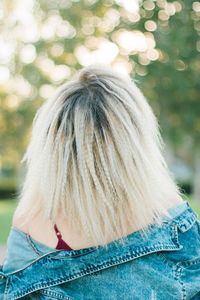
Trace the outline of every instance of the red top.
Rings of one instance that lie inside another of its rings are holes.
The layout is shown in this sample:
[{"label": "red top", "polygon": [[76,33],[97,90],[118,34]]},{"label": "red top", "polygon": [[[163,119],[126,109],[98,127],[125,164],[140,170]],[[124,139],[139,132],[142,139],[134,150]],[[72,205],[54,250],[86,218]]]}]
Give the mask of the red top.
[{"label": "red top", "polygon": [[54,226],[54,229],[56,233],[58,239],[58,243],[57,244],[56,249],[63,250],[73,250],[63,239],[62,241],[62,236],[59,230],[58,229],[56,223]]}]

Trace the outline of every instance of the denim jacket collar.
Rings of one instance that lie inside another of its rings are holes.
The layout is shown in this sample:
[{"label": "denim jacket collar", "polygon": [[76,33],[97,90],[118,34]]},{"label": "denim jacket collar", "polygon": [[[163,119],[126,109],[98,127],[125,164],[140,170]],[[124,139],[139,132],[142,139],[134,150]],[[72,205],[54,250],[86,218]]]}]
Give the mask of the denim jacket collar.
[{"label": "denim jacket collar", "polygon": [[[35,291],[68,282],[77,278],[94,273],[103,269],[120,264],[151,253],[159,251],[175,251],[182,248],[178,239],[178,230],[183,232],[189,229],[193,224],[198,216],[190,207],[186,202],[187,208],[184,213],[170,221],[166,221],[161,225],[150,225],[146,238],[142,236],[140,231],[134,232],[128,235],[124,246],[117,241],[114,241],[108,244],[108,249],[101,247],[93,247],[77,250],[67,251],[57,250],[38,256],[11,271],[6,266],[12,263],[12,257],[7,257],[4,268],[0,269],[0,275],[4,276],[7,281],[4,299],[14,300],[18,299]],[[22,236],[19,237],[18,243],[22,242]]]}]

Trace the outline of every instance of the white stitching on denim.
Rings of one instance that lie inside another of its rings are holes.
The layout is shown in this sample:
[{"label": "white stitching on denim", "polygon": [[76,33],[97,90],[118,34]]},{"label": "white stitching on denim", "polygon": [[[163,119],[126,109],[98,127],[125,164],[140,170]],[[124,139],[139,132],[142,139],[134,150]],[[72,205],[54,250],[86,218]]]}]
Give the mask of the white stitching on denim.
[{"label": "white stitching on denim", "polygon": [[198,258],[193,259],[195,260],[189,260],[184,262],[183,260],[182,265],[184,267],[185,267],[194,265],[198,263],[200,263],[200,257]]},{"label": "white stitching on denim", "polygon": [[4,297],[6,300],[6,297],[7,299],[6,294],[8,294],[8,289],[9,277],[8,279],[7,277],[6,282],[4,293]]},{"label": "white stitching on denim", "polygon": [[180,264],[179,262],[177,265],[177,267],[179,270],[179,283],[181,284],[182,290],[182,300],[186,300],[186,288],[183,281],[182,282],[181,277],[183,273],[183,269],[181,265]]},{"label": "white stitching on denim", "polygon": [[[99,267],[94,268],[95,272],[99,270],[105,269],[107,266],[112,265],[116,265],[117,260],[113,263],[104,263]],[[70,279],[74,279],[78,277],[79,277],[80,274],[87,275],[90,271],[87,273],[88,272],[83,270],[79,272],[78,272],[72,276],[68,276],[69,281]],[[50,284],[57,285],[58,283],[62,283],[66,282],[66,276],[64,282],[63,280],[64,278],[57,279],[57,281],[50,281],[49,279],[48,283],[52,283]],[[40,284],[33,286],[28,290],[36,291],[35,288],[37,289],[37,287],[40,288],[43,286],[43,288],[45,288],[44,284],[42,285],[38,285]],[[130,256],[128,255],[123,257],[125,258],[118,262],[120,263],[125,262],[129,260]],[[155,252],[159,250],[165,250],[163,249],[156,249],[155,245],[154,247],[152,247],[155,251],[146,253],[149,254]],[[176,249],[174,250],[180,250],[180,248],[177,248],[177,245],[174,245],[174,248],[170,250]],[[180,268],[177,263],[177,267],[176,276],[178,275],[178,268]],[[143,252],[139,253],[143,255],[146,252]],[[179,225],[177,224],[183,219],[179,219],[179,222],[175,225]],[[173,223],[169,223],[169,225],[174,225]],[[168,246],[172,247],[172,245],[170,245]],[[138,257],[136,256],[133,259]],[[183,291],[184,293],[184,289],[183,287]],[[25,290],[24,288],[23,293]],[[127,259],[128,256],[128,260]],[[16,273],[18,273],[17,271]],[[49,288],[49,284],[48,285]],[[70,259],[70,256],[69,257]],[[47,285],[47,282],[46,283]],[[27,290],[26,291],[27,293]],[[22,295],[23,297],[23,294]]]},{"label": "white stitching on denim", "polygon": [[171,234],[173,242],[175,242],[176,245],[179,245],[177,246],[183,248],[182,244],[181,246],[178,238],[178,228],[177,224],[173,224],[171,227]]},{"label": "white stitching on denim", "polygon": [[175,273],[174,271],[175,279],[176,280],[180,283],[181,287],[181,294],[182,292],[181,299],[179,300],[186,300],[186,293],[185,286],[182,280],[181,281],[181,277],[183,269],[180,265],[180,262],[178,262],[175,267]]},{"label": "white stitching on denim", "polygon": [[71,300],[73,300],[73,298],[69,296],[65,295],[64,296],[56,292],[50,290],[44,289],[46,290],[40,290],[39,293],[42,294],[53,297],[56,299]]},{"label": "white stitching on denim", "polygon": [[[61,284],[85,275],[90,274],[90,270],[88,273],[84,268],[82,271],[77,272],[77,273],[70,276],[65,276],[56,280],[48,280],[48,282],[44,282],[41,284],[36,284],[28,289],[24,289],[19,292],[13,293],[14,298],[15,297],[21,297],[26,295],[29,293],[34,292],[42,288],[44,289],[45,288],[57,285],[57,284]],[[93,271],[97,272],[96,271],[105,269],[110,266],[117,265],[124,262],[140,257],[144,254],[148,254],[154,253],[160,250],[164,250],[161,246],[161,249],[159,244],[159,247],[154,246],[150,248],[144,253],[143,251],[142,255],[135,256],[135,252],[129,254],[124,256],[124,260],[123,258],[118,258],[118,260],[105,262],[97,267],[93,266]],[[174,248],[172,245],[165,245],[165,250],[177,250],[177,248],[174,244]],[[152,249],[154,251],[149,251]]]}]

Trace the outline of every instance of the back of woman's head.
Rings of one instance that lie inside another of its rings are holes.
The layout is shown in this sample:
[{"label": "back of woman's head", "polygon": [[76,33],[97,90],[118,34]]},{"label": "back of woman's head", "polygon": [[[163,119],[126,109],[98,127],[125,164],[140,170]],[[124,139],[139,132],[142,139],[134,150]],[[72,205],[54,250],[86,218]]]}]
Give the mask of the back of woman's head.
[{"label": "back of woman's head", "polygon": [[24,183],[19,195],[19,203],[16,213],[27,219],[41,211],[54,222],[58,213],[62,213],[73,228],[77,227],[95,244],[104,246],[112,236],[124,235],[125,230],[124,221],[128,221],[144,230],[148,224],[161,221],[160,217],[167,214],[166,206],[169,199],[175,198],[180,192],[178,187],[172,178],[162,154],[163,144],[157,121],[146,99],[131,78],[120,74],[108,66],[91,65],[82,69],[69,81],[61,86],[54,95],[41,106],[35,116],[34,120],[31,140],[22,161],[27,163],[27,172]]}]

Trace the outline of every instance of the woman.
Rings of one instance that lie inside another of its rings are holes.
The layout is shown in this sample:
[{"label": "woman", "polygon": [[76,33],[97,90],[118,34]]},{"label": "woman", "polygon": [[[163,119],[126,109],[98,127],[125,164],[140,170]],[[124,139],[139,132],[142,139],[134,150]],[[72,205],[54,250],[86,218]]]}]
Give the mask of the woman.
[{"label": "woman", "polygon": [[13,218],[13,222],[7,245],[7,255],[1,270],[0,291],[3,299],[167,299],[200,299],[200,222],[196,214],[182,195],[169,170],[162,154],[164,144],[160,135],[157,121],[148,103],[134,82],[129,77],[122,76],[108,66],[91,65],[80,70],[71,80],[60,87],[54,96],[41,106],[34,119],[31,140],[22,161],[27,163],[27,171],[24,183],[19,194],[19,202]]}]

